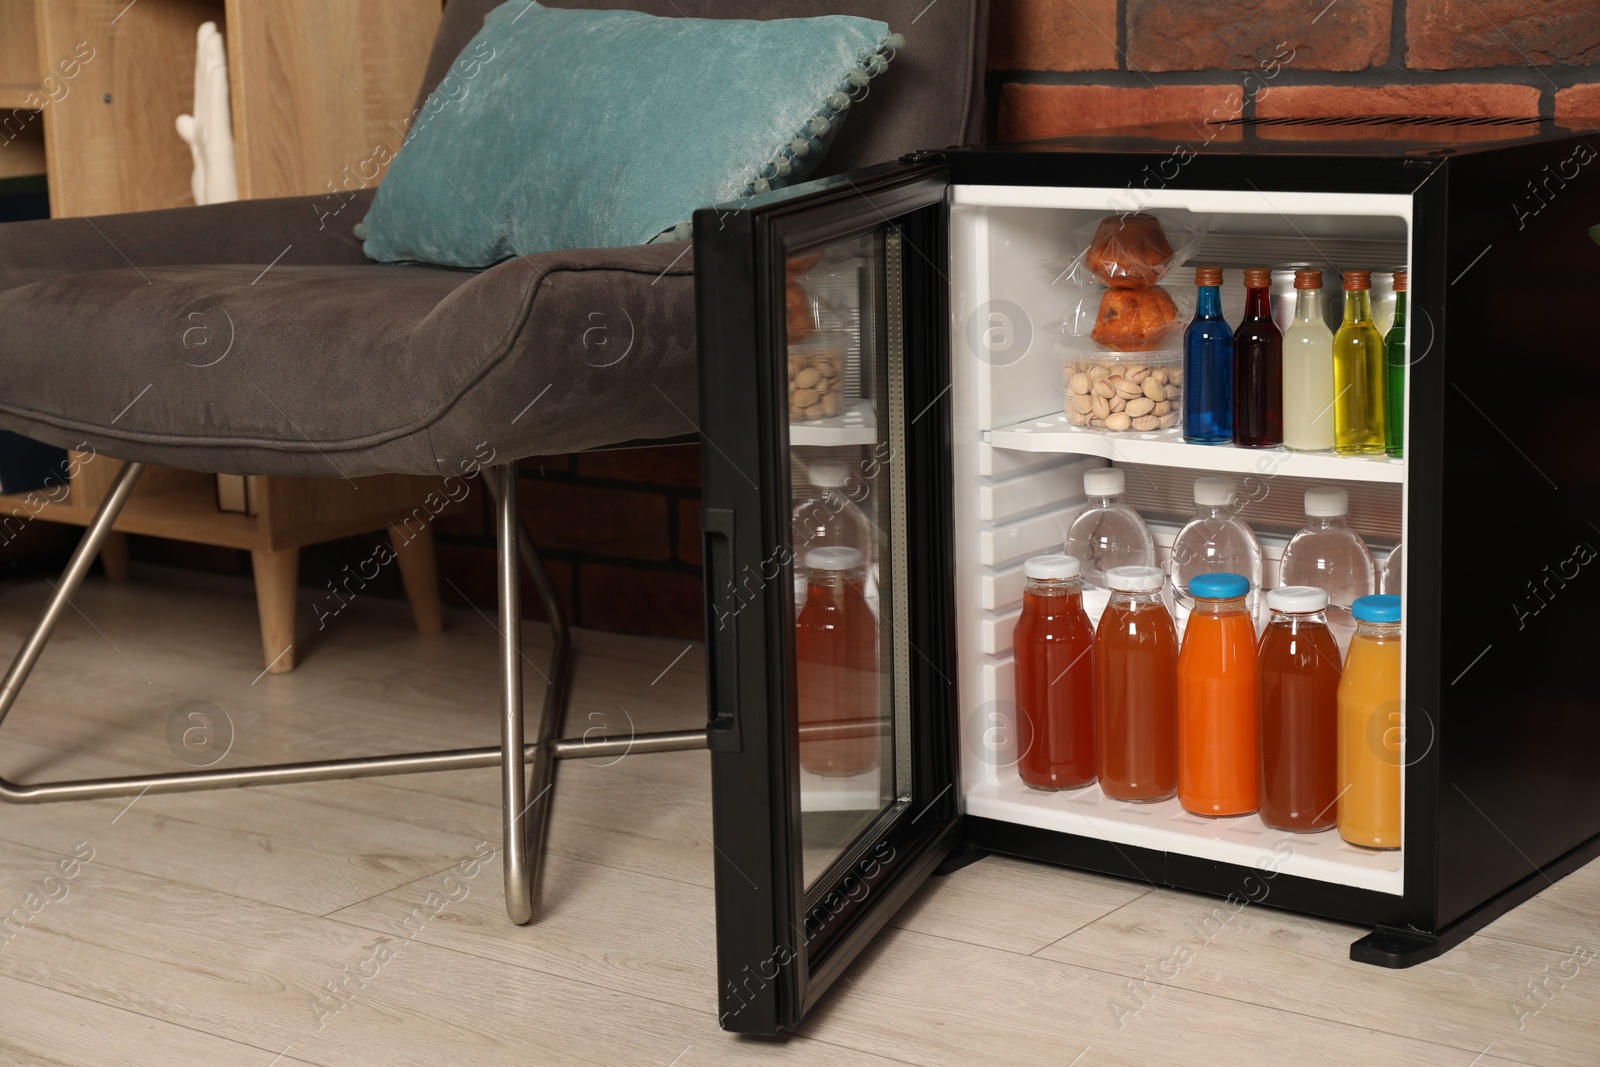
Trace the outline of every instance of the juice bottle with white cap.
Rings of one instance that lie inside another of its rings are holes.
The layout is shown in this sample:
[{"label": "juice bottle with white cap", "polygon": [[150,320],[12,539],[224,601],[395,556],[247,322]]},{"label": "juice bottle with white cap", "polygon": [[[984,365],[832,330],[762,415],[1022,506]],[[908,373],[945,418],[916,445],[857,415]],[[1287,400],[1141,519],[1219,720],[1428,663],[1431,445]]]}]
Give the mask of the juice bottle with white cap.
[{"label": "juice bottle with white cap", "polygon": [[1205,574],[1192,579],[1188,591],[1194,603],[1179,653],[1177,671],[1179,746],[1179,800],[1186,812],[1209,817],[1240,816],[1258,810],[1258,694],[1255,628],[1245,605],[1250,582],[1238,574]]},{"label": "juice bottle with white cap", "polygon": [[1272,615],[1260,641],[1258,660],[1261,753],[1260,818],[1268,828],[1305,833],[1327,830],[1335,826],[1337,796],[1336,753],[1338,729],[1337,699],[1340,677],[1339,651],[1326,622],[1327,592],[1303,585],[1272,589],[1265,598]]},{"label": "juice bottle with white cap", "polygon": [[879,749],[879,680],[877,666],[878,643],[876,619],[863,594],[865,578],[863,553],[853,547],[831,547],[811,549],[804,558],[809,571],[806,599],[796,622],[797,716],[801,731],[799,751],[801,767],[810,773],[833,777],[859,774],[877,766]]},{"label": "juice bottle with white cap", "polygon": [[1360,597],[1352,608],[1357,628],[1352,640],[1338,690],[1338,785],[1337,821],[1341,837],[1350,844],[1373,849],[1393,849],[1401,847],[1401,660],[1401,600],[1394,595]]},{"label": "juice bottle with white cap", "polygon": [[1178,646],[1174,625],[1162,597],[1166,575],[1157,567],[1114,567],[1106,573],[1112,595],[1095,635],[1094,678],[1096,765],[1100,788],[1109,799],[1134,802],[1152,802],[1170,799],[1177,791],[1177,710],[1176,669]]},{"label": "juice bottle with white cap", "polygon": [[1096,781],[1093,701],[1094,633],[1083,607],[1079,560],[1063,554],[1030,557],[1024,564],[1025,586],[1022,611],[1013,634],[1015,661],[1018,771],[1023,783],[1037,790],[1079,789]]}]

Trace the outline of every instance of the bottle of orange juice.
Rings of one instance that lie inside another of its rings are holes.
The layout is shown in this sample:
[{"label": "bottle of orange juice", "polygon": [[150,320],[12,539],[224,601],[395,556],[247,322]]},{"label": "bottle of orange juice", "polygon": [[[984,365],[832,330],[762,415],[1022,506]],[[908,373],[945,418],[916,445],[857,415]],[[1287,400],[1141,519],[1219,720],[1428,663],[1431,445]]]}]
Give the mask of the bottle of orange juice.
[{"label": "bottle of orange juice", "polygon": [[1337,822],[1341,837],[1350,844],[1373,849],[1393,849],[1401,847],[1401,725],[1401,602],[1398,596],[1379,595],[1356,598],[1351,610],[1357,627],[1350,645],[1338,691],[1338,785]]},{"label": "bottle of orange juice", "polygon": [[1187,590],[1194,601],[1177,662],[1179,765],[1178,797],[1183,808],[1193,814],[1211,817],[1246,815],[1257,811],[1259,735],[1257,651],[1254,624],[1245,600],[1251,588],[1248,578],[1232,573],[1210,573],[1192,577]]}]

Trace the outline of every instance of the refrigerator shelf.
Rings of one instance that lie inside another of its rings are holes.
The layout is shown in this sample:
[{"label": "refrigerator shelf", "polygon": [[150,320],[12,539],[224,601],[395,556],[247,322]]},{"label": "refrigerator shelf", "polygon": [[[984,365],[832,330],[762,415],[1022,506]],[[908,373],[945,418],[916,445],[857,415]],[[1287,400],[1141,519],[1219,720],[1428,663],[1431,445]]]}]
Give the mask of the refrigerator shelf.
[{"label": "refrigerator shelf", "polygon": [[1403,851],[1373,852],[1348,845],[1332,830],[1316,834],[1295,834],[1267,829],[1255,815],[1211,821],[1184,812],[1176,799],[1153,804],[1132,804],[1107,799],[1096,785],[1074,792],[1052,793],[1029,789],[1013,773],[998,780],[968,784],[965,802],[968,815],[1221,862],[1396,895],[1403,892]]},{"label": "refrigerator shelf", "polygon": [[791,446],[817,446],[824,447],[874,444],[877,440],[877,429],[874,409],[870,400],[857,399],[851,400],[839,415],[806,422],[789,423],[789,442]]},{"label": "refrigerator shelf", "polygon": [[1228,445],[1200,445],[1187,443],[1172,435],[1105,434],[1072,426],[1064,414],[1029,419],[984,433],[985,442],[1000,448],[1039,453],[1059,453],[1101,457],[1119,464],[1136,463],[1197,470],[1257,474],[1263,476],[1286,475],[1311,479],[1402,483],[1405,461],[1384,456],[1362,457],[1315,453],[1299,453],[1281,449],[1243,449]]}]

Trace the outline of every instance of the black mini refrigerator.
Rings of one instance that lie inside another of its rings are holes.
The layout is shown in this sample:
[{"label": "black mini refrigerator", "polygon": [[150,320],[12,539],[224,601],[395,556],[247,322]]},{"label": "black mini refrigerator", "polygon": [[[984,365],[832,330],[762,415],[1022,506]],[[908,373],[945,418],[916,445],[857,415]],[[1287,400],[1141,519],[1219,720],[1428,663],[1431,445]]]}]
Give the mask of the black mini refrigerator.
[{"label": "black mini refrigerator", "polygon": [[[1350,950],[1353,961],[1400,968],[1430,959],[1600,853],[1600,710],[1589,670],[1600,529],[1600,465],[1581,437],[1599,411],[1600,170],[1593,141],[1531,120],[1395,118],[1256,122],[1117,133],[1004,148],[931,152],[698,213],[695,220],[720,1020],[726,1030],[767,1035],[795,1027],[895,911],[934,874],[992,851],[1371,926]],[[1263,548],[1268,589],[1309,487],[1337,485],[1380,567],[1394,553],[1403,605],[1402,698],[1379,726],[1398,738],[1404,847],[1377,853],[1343,843],[1335,831],[1305,835],[1268,830],[1257,817],[1202,820],[1172,801],[1138,806],[1107,800],[1096,786],[1054,794],[1028,789],[1017,776],[1011,634],[1022,601],[1022,561],[1060,548],[1087,469],[1117,465],[1163,556],[1188,515],[1196,476],[1232,476]],[[1188,445],[1179,434],[1095,433],[1065,415],[1062,352],[1076,304],[1060,281],[1076,235],[1105,215],[1189,212],[1204,236],[1165,284],[1192,292],[1193,265],[1222,266],[1226,317],[1238,322],[1241,268],[1322,264],[1334,293],[1342,270],[1410,271],[1404,459]]]}]

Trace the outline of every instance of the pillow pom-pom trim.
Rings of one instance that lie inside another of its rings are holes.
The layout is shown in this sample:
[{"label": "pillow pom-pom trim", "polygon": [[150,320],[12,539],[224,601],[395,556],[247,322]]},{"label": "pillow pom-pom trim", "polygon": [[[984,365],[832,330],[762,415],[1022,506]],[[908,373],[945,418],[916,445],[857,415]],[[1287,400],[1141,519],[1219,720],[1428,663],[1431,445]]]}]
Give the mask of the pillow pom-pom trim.
[{"label": "pillow pom-pom trim", "polygon": [[821,148],[824,140],[833,130],[840,115],[868,95],[871,80],[886,71],[895,57],[904,47],[904,37],[898,33],[888,34],[873,50],[858,55],[857,65],[846,72],[837,86],[822,102],[817,111],[801,124],[794,137],[778,149],[772,158],[762,163],[747,184],[742,195],[747,197],[782,187],[798,160]]}]

